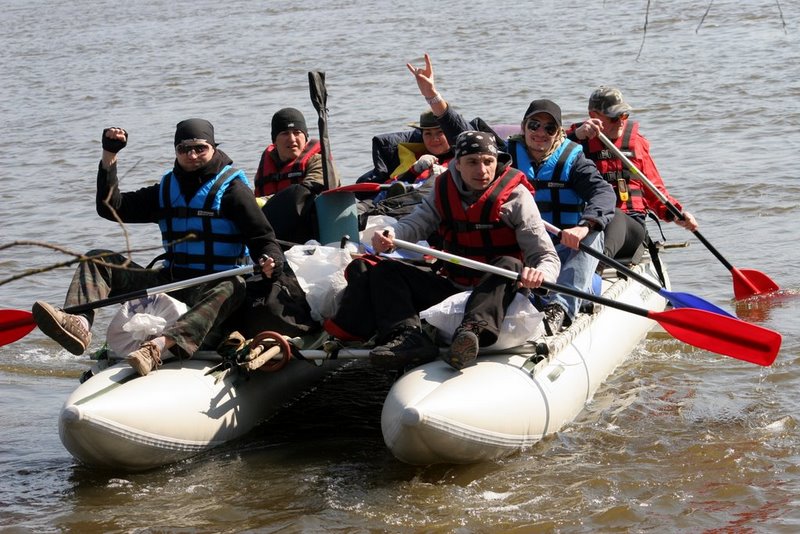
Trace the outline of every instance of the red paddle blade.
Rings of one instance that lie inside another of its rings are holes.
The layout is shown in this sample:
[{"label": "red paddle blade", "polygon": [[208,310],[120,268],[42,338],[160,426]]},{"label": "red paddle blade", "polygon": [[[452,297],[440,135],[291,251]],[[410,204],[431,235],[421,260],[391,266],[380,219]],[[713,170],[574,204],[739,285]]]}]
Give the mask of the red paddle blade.
[{"label": "red paddle blade", "polygon": [[0,310],[0,347],[14,342],[25,336],[35,328],[36,324],[31,313],[27,311],[19,310]]},{"label": "red paddle blade", "polygon": [[321,194],[341,193],[348,192],[356,193],[359,192],[377,192],[381,190],[382,184],[371,182],[366,182],[362,183],[359,183],[341,186],[337,188],[323,191]]},{"label": "red paddle blade", "polygon": [[765,274],[757,270],[747,269],[737,269],[735,267],[730,271],[733,277],[734,293],[736,300],[742,300],[757,295],[777,291],[781,288]]},{"label": "red paddle blade", "polygon": [[648,317],[656,321],[669,333],[681,341],[705,350],[767,367],[773,363],[781,346],[782,338],[780,333],[743,321],[703,310],[688,308],[678,308],[662,312],[648,312]]}]

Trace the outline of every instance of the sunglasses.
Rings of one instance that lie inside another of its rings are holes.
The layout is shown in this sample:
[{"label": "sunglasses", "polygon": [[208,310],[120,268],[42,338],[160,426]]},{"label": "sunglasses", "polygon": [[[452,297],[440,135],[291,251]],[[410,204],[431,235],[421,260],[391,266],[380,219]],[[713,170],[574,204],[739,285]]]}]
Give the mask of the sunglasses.
[{"label": "sunglasses", "polygon": [[551,136],[555,134],[558,130],[558,126],[554,123],[550,122],[545,124],[540,121],[536,120],[529,120],[526,124],[526,128],[531,131],[534,132],[543,127],[546,133]]},{"label": "sunglasses", "polygon": [[619,121],[624,120],[628,118],[628,114],[624,113],[616,117],[607,117],[609,121],[610,122],[615,124],[621,122]]},{"label": "sunglasses", "polygon": [[200,144],[196,145],[178,145],[175,150],[180,154],[188,154],[192,152],[196,153],[199,156],[205,154],[210,148],[210,146],[206,144]]}]

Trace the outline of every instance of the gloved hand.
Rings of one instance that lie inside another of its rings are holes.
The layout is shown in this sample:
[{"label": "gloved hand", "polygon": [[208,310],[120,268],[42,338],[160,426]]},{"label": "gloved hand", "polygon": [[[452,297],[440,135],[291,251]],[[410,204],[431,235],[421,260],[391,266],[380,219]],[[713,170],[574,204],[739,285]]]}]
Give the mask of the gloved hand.
[{"label": "gloved hand", "polygon": [[[102,148],[109,152],[116,153],[123,149],[126,146],[128,137],[127,131],[121,128],[107,128],[103,130],[102,139]],[[124,131],[125,138],[122,140],[107,137],[106,134],[108,131],[113,129],[118,129]]]},{"label": "gloved hand", "polygon": [[413,165],[413,169],[416,174],[420,174],[426,170],[431,168],[434,164],[438,163],[438,159],[434,156],[430,154],[425,154],[418,159]]},{"label": "gloved hand", "polygon": [[437,176],[441,174],[447,170],[447,167],[442,165],[436,164],[434,164],[431,169],[431,173],[430,177],[432,178]]}]

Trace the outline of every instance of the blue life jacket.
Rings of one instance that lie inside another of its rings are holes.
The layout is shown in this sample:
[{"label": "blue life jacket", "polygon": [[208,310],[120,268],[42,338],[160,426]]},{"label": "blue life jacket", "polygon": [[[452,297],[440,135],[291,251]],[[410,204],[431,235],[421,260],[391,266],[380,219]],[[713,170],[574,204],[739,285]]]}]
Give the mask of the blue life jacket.
[{"label": "blue life jacket", "polygon": [[[250,187],[243,171],[227,165],[215,177],[204,184],[188,203],[182,194],[177,180],[172,171],[167,172],[162,178],[160,186],[160,205],[162,213],[159,222],[162,235],[162,242],[167,253],[164,268],[192,269],[206,273],[223,271],[231,268],[241,261],[247,253],[247,249],[237,228],[232,221],[221,216],[220,209],[222,196],[230,184],[235,180],[241,180]],[[185,239],[191,233],[197,236],[190,240]]]},{"label": "blue life jacket", "polygon": [[564,141],[541,165],[538,169],[535,169],[524,144],[517,138],[512,137],[508,141],[508,150],[512,157],[514,167],[524,172],[535,189],[535,201],[543,219],[560,228],[567,228],[577,225],[581,218],[585,207],[585,201],[571,188],[567,187],[570,173],[574,163],[582,151],[581,145],[568,140]]}]

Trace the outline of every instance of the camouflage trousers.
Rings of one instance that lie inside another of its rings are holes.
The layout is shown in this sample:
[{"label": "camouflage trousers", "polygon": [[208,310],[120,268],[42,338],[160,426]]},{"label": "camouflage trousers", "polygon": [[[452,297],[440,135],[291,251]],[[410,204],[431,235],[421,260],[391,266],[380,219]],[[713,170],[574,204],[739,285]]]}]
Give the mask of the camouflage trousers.
[{"label": "camouflage trousers", "polygon": [[[226,334],[222,330],[222,323],[245,302],[246,290],[244,279],[237,275],[170,292],[170,295],[188,306],[189,310],[174,323],[166,328],[163,335],[175,341],[177,352],[183,357],[189,357],[203,345],[214,349]],[[85,254],[98,260],[81,262],[72,279],[65,301],[65,307],[88,303],[174,282],[167,270],[145,269],[133,262],[128,262],[124,256],[104,250],[93,250]],[[91,325],[94,318],[94,311],[84,312]]]}]

